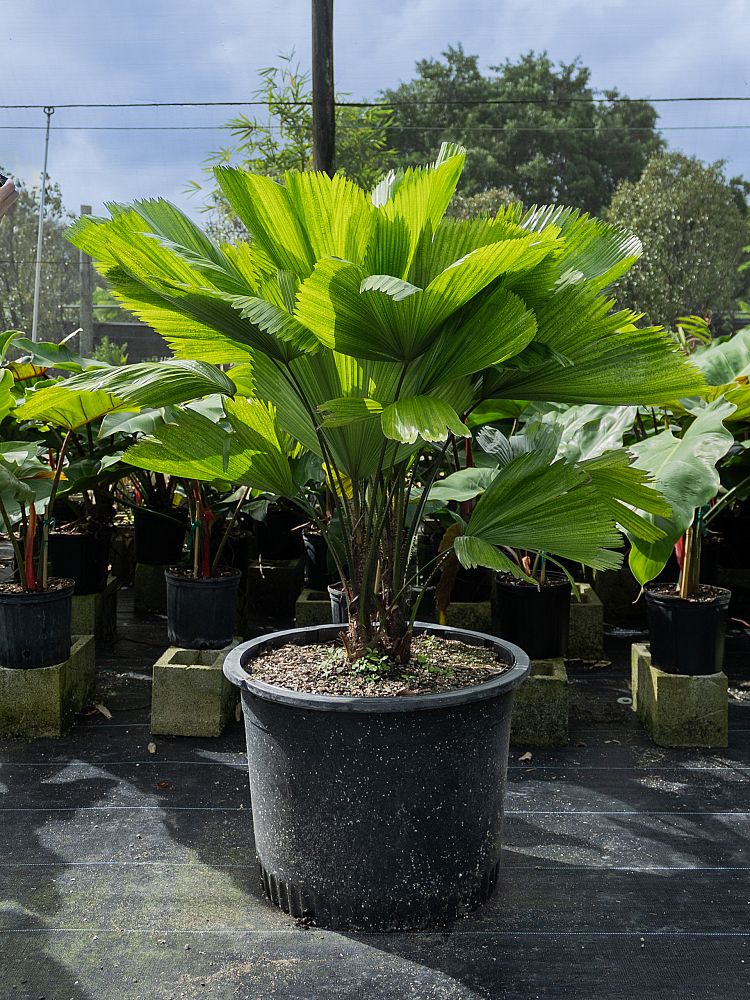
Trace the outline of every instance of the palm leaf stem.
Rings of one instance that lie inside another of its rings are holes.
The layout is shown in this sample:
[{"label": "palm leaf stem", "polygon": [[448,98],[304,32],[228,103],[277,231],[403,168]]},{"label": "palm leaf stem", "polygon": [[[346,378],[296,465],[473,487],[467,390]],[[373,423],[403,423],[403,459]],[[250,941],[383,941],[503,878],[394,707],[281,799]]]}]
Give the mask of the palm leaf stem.
[{"label": "palm leaf stem", "polygon": [[240,498],[224,531],[222,537],[211,565],[211,573],[215,573],[219,565],[219,561],[222,555],[232,529],[238,518],[241,508],[246,501],[251,488],[249,486],[245,486],[241,494]]},{"label": "palm leaf stem", "polygon": [[48,545],[50,517],[58,490],[66,453],[70,443],[75,436],[74,430],[70,429],[66,433],[58,455],[51,491],[46,507],[38,565],[42,583],[42,589],[46,591],[48,583]]},{"label": "palm leaf stem", "polygon": [[[431,470],[427,483],[423,485],[423,491],[417,505],[417,510],[411,526],[407,532],[405,540],[404,550],[401,557],[406,565],[411,553],[418,529],[422,520],[430,490],[435,480],[450,442],[453,435],[449,435],[446,440]],[[411,501],[411,486],[406,496],[406,505]]]},{"label": "palm leaf stem", "polygon": [[[331,491],[335,505],[340,511],[344,525],[343,539],[347,557],[350,567],[352,564],[352,551],[350,541],[352,529],[352,517],[346,497],[346,493],[340,471],[334,460],[323,433],[319,427],[317,417],[290,365],[281,366],[278,362],[274,362],[282,375],[287,381],[297,394],[311,419],[322,452],[322,456],[333,476],[338,487]],[[348,527],[349,537],[346,535]]]},{"label": "palm leaf stem", "polygon": [[[370,592],[371,581],[379,563],[380,544],[390,504],[388,492],[385,488],[383,476],[384,463],[390,440],[384,436],[379,455],[374,478],[374,491],[370,508],[372,515],[365,523],[365,547],[367,554],[360,583],[360,591],[366,593]],[[406,361],[403,365],[395,391],[393,403],[398,401],[409,367],[410,362]],[[363,628],[368,627],[366,602],[360,602],[358,609],[358,618]],[[382,506],[377,504],[377,491],[382,488],[383,498]],[[377,511],[377,520],[374,518]]]}]

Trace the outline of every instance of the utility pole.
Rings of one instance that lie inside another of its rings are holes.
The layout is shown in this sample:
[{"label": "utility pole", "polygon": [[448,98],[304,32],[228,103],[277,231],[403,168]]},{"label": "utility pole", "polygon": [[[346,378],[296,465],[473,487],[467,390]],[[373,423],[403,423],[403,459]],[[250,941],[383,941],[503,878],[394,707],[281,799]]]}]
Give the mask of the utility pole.
[{"label": "utility pole", "polygon": [[313,169],[327,172],[332,177],[335,170],[335,106],[333,56],[333,0],[312,0],[312,80],[313,94],[312,105]]},{"label": "utility pole", "polygon": [[[93,268],[91,258],[82,251],[79,251],[80,297],[79,323],[81,330],[80,334],[79,349],[80,354],[86,357],[90,356],[93,351]],[[92,208],[88,205],[81,205],[80,210],[82,216],[92,214]]]},{"label": "utility pole", "polygon": [[48,154],[51,118],[56,108],[49,106],[44,108],[44,112],[47,117],[45,140],[44,158],[40,198],[37,241],[37,249],[32,320],[32,341],[38,341],[38,322],[41,282],[41,275],[43,244],[43,232],[46,191]]}]

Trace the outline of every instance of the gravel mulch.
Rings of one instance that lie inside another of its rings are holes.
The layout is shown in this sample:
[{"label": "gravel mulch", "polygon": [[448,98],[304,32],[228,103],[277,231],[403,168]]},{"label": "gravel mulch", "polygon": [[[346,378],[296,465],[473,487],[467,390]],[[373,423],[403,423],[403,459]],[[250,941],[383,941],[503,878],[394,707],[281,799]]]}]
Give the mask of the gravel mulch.
[{"label": "gravel mulch", "polygon": [[498,659],[493,650],[435,636],[418,636],[413,639],[411,660],[405,667],[388,669],[388,665],[379,663],[374,655],[351,664],[347,662],[343,647],[337,642],[302,646],[291,644],[263,652],[246,668],[252,677],[270,684],[305,693],[375,697],[412,695],[450,691],[484,682],[507,671],[510,665]]}]

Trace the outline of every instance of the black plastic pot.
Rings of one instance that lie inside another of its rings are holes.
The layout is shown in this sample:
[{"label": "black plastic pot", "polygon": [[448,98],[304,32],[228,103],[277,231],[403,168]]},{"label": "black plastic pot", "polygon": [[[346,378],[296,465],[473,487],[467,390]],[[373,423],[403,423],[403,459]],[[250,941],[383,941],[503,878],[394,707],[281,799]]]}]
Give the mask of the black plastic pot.
[{"label": "black plastic pot", "polygon": [[54,576],[73,579],[76,595],[84,595],[102,592],[106,587],[110,561],[110,549],[111,533],[107,528],[95,533],[74,534],[54,531],[50,533],[48,550],[50,569]]},{"label": "black plastic pot", "polygon": [[271,561],[291,560],[303,556],[303,546],[301,526],[306,521],[301,513],[281,508],[269,507],[265,521],[254,522],[256,544],[259,558]]},{"label": "black plastic pot", "polygon": [[[239,570],[242,574],[246,574],[251,562],[255,557],[256,553],[255,539],[253,534],[247,530],[231,531],[224,545],[221,555],[220,561],[223,566]],[[224,531],[223,526],[219,529],[215,528],[211,535],[211,556],[213,560],[223,537]]]},{"label": "black plastic pot", "polygon": [[334,625],[280,632],[241,644],[225,659],[224,674],[242,690],[256,851],[266,894],[284,911],[324,926],[345,929],[393,930],[422,928],[451,921],[482,904],[495,889],[500,861],[503,807],[513,690],[528,676],[529,660],[523,651],[486,634],[422,624],[415,629],[495,649],[511,669],[489,682],[451,692],[401,697],[349,697],[303,694],[251,679],[242,667],[264,650],[290,644],[306,645],[333,640],[341,627]]},{"label": "black plastic pot", "polygon": [[570,615],[571,585],[564,576],[547,573],[545,586],[539,588],[522,582],[510,582],[506,576],[499,574],[495,578],[492,599],[492,614],[493,626],[501,637],[521,646],[532,660],[565,656],[567,649]]},{"label": "black plastic pot", "polygon": [[348,624],[349,620],[348,603],[344,589],[340,583],[327,586],[331,607],[331,622],[334,624]]},{"label": "black plastic pot", "polygon": [[188,517],[187,512],[172,508],[169,512],[156,511],[143,507],[137,507],[134,511],[135,563],[150,565],[164,565],[178,563],[181,559],[187,529]]},{"label": "black plastic pot", "polygon": [[238,570],[224,571],[223,575],[206,579],[193,579],[171,571],[166,571],[168,638],[171,645],[189,649],[221,649],[232,641],[235,629],[237,602],[241,574]]},{"label": "black plastic pot", "polygon": [[328,568],[328,547],[324,538],[319,532],[309,530],[302,532],[302,537],[305,555],[305,585],[311,589],[318,590],[325,590],[329,583],[333,582],[331,573]]},{"label": "black plastic pot", "polygon": [[682,598],[676,593],[662,593],[646,587],[645,596],[648,618],[651,659],[653,666],[665,672],[696,675],[719,673],[723,667],[726,626],[731,593],[728,589],[714,587],[714,600],[690,600]]},{"label": "black plastic pot", "polygon": [[485,601],[491,599],[492,583],[492,574],[490,570],[484,568],[468,569],[461,567],[458,572],[451,593],[451,602],[460,602],[471,603]]},{"label": "black plastic pot", "polygon": [[51,578],[49,583],[66,585],[58,589],[29,593],[0,593],[0,666],[16,669],[41,668],[64,662],[70,657],[72,597],[74,592],[73,580]]}]

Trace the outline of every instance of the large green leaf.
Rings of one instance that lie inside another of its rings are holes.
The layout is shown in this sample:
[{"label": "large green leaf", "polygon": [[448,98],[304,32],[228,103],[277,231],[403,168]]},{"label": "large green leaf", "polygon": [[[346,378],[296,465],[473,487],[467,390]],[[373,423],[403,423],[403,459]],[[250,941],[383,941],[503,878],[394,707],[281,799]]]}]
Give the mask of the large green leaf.
[{"label": "large green leaf", "polygon": [[232,395],[235,390],[234,383],[220,370],[204,363],[191,361],[175,361],[124,366],[99,367],[72,377],[64,382],[30,392],[25,403],[15,411],[20,419],[41,421],[72,430],[79,428],[111,412],[161,406],[183,402],[213,393]]},{"label": "large green leaf", "polygon": [[[423,289],[388,274],[369,274],[362,268],[340,259],[325,259],[316,264],[313,274],[300,286],[295,317],[314,334],[324,346],[359,358],[409,362],[425,352],[435,340],[442,324],[501,275],[532,269],[554,248],[554,244],[530,236],[522,239],[507,240],[477,248],[442,271]],[[493,340],[489,353],[503,357],[502,348],[497,349]],[[528,340],[526,336],[516,349],[521,349]],[[516,309],[523,315],[523,305],[519,303]],[[477,370],[471,362],[468,371]],[[513,333],[507,342],[515,342]],[[510,304],[506,293],[505,304]]]},{"label": "large green leaf", "polygon": [[[605,287],[623,275],[642,254],[642,246],[638,238],[616,226],[588,216],[577,210],[559,206],[534,207],[526,212],[519,221],[521,228],[539,233],[545,232],[550,226],[564,237],[564,249],[559,259],[562,280],[568,282],[584,280],[597,289]],[[510,206],[510,211],[517,214],[517,206]]]},{"label": "large green leaf", "polygon": [[255,348],[285,361],[299,352],[289,344],[277,339],[241,315],[231,304],[235,296],[256,294],[260,279],[245,259],[249,250],[242,255],[224,248],[221,253],[227,264],[222,270],[212,258],[198,258],[196,250],[190,253],[149,228],[149,224],[137,210],[122,210],[109,221],[85,217],[71,228],[68,238],[97,262],[98,268],[111,284],[115,295],[123,305],[162,334],[178,356],[217,363],[242,362],[248,360],[249,350]]},{"label": "large green leaf", "polygon": [[494,468],[464,468],[457,471],[436,482],[429,491],[429,500],[444,503],[451,501],[457,501],[461,502],[471,500],[485,492],[497,476],[498,470]]},{"label": "large green leaf", "polygon": [[665,536],[655,541],[643,540],[637,533],[629,532],[632,547],[629,558],[630,568],[639,583],[644,584],[658,575],[668,560],[675,542],[683,535],[692,522],[696,509],[708,503],[717,493],[720,480],[716,465],[733,445],[733,435],[722,423],[733,411],[733,404],[721,399],[707,406],[687,428],[681,437],[676,437],[670,428],[633,446],[636,467],[650,473],[656,487],[666,499],[672,510],[670,517],[648,514],[643,515],[663,530]]},{"label": "large green leaf", "polygon": [[601,497],[585,472],[578,467],[560,460],[549,466],[546,454],[533,452],[514,459],[500,472],[478,501],[465,530],[465,536],[478,538],[491,545],[541,551],[560,556],[597,568],[615,568],[622,562],[619,554],[606,550],[618,546],[621,540],[609,506]]},{"label": "large green leaf", "polygon": [[245,485],[281,496],[292,497],[297,493],[288,458],[282,446],[273,410],[260,402],[239,397],[225,402],[230,431],[202,414],[187,408],[177,409],[175,422],[155,428],[152,435],[141,440],[126,451],[122,460],[137,467],[170,475],[209,482],[228,481],[237,485]]},{"label": "large green leaf", "polygon": [[138,409],[138,404],[130,403],[108,391],[100,390],[80,390],[70,389],[64,383],[29,392],[25,403],[17,408],[15,416],[19,419],[39,421],[70,431],[76,430],[110,413]]},{"label": "large green leaf", "polygon": [[720,386],[730,383],[738,377],[750,375],[750,327],[739,331],[726,341],[716,342],[696,350],[692,356],[693,362],[703,374],[707,383],[712,386]]},{"label": "large green leaf", "polygon": [[16,397],[13,391],[14,381],[12,374],[7,370],[0,371],[0,421],[4,419],[8,414],[16,405]]},{"label": "large green leaf", "polygon": [[560,439],[558,455],[573,461],[584,461],[621,448],[625,434],[632,426],[637,414],[637,406],[610,406],[599,404],[579,404],[581,405],[560,408],[544,407],[529,409],[529,419],[532,423],[537,419],[554,425],[560,429]]},{"label": "large green leaf", "polygon": [[453,196],[464,165],[466,150],[457,144],[443,143],[435,163],[421,167],[413,167],[388,173],[372,192],[372,201],[379,209],[376,225],[376,238],[371,241],[365,263],[368,273],[382,273],[407,278],[425,233],[430,236],[439,224]]},{"label": "large green leaf", "polygon": [[471,437],[471,432],[461,421],[454,409],[444,401],[430,396],[419,396],[398,400],[386,406],[383,410],[381,420],[383,432],[387,438],[404,443],[413,444],[419,439],[432,442],[445,441],[449,433],[459,437]]},{"label": "large green leaf", "polygon": [[541,282],[532,272],[528,282],[513,283],[513,290],[534,310],[537,320],[537,341],[546,345],[556,353],[529,369],[498,366],[485,380],[483,388],[486,395],[524,399],[578,403],[583,401],[621,405],[665,403],[676,397],[699,394],[705,386],[701,375],[660,327],[638,328],[630,311],[611,312],[613,302],[601,296],[584,283],[566,283],[555,287],[552,273],[544,273]]}]

